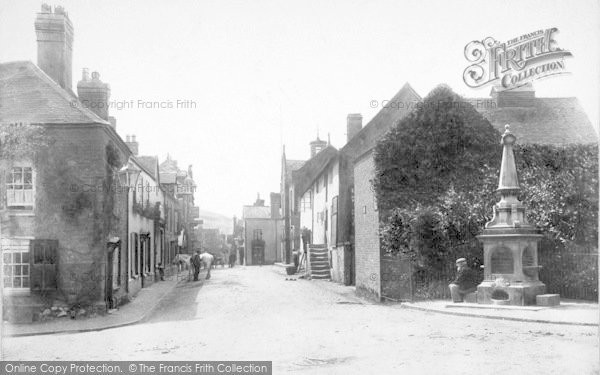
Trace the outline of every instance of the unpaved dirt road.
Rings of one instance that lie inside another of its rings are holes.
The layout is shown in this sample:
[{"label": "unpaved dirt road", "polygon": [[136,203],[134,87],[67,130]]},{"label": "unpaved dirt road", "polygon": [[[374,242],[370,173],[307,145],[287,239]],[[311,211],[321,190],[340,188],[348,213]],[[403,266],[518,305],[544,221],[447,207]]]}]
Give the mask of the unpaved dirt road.
[{"label": "unpaved dirt road", "polygon": [[4,339],[5,359],[84,360],[273,360],[274,373],[325,374],[598,374],[598,329],[593,327],[540,324],[453,316],[402,309],[366,302],[356,298],[351,288],[324,281],[286,281],[281,268],[267,266],[215,270],[208,282],[181,282],[170,297],[164,299],[148,320],[138,325],[87,333],[11,338]]}]

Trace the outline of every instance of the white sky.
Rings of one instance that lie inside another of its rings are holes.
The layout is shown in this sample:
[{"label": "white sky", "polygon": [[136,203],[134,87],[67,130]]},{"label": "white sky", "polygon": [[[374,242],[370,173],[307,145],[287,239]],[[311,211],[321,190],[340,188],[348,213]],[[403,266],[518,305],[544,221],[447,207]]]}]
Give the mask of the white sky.
[{"label": "white sky", "polygon": [[[240,216],[242,204],[252,204],[258,191],[268,201],[268,192],[279,190],[281,144],[285,142],[288,158],[306,159],[318,128],[323,140],[330,133],[333,146],[340,147],[345,143],[346,114],[362,112],[365,125],[380,108],[370,108],[370,100],[388,100],[408,81],[422,97],[439,83],[447,83],[458,93],[468,96],[488,96],[490,87],[471,91],[461,79],[468,64],[462,53],[466,43],[490,36],[503,41],[540,29],[556,27],[561,31],[556,38],[560,47],[571,51],[574,57],[565,61],[569,75],[534,82],[537,96],[577,96],[593,123],[598,127],[600,74],[600,7],[596,1],[314,1],[64,1],[50,4],[64,6],[73,23],[75,31],[73,74],[75,88],[83,67],[100,72],[102,81],[111,84],[113,101],[135,101],[134,109],[112,110],[120,135],[137,134],[141,154],[160,156],[161,162],[169,152],[183,169],[192,163],[198,187],[195,199],[203,209]],[[36,43],[33,23],[41,1],[0,1],[0,61],[29,60],[36,62]],[[137,109],[137,100],[175,102],[179,99],[196,101],[197,109]]]}]

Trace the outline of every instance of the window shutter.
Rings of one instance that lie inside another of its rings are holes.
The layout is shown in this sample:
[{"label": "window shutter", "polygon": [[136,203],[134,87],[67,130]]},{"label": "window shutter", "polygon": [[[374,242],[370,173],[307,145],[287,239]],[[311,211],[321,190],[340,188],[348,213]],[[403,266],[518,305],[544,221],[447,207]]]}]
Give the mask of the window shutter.
[{"label": "window shutter", "polygon": [[58,240],[32,240],[30,243],[30,290],[40,291],[58,288],[57,287],[57,266],[58,244]]}]

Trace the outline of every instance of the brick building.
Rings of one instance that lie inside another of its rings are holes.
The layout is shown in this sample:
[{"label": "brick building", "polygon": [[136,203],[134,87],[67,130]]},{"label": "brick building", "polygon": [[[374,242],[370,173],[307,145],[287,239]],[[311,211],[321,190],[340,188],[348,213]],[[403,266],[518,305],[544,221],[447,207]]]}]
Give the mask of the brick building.
[{"label": "brick building", "polygon": [[[100,80],[100,73],[84,70],[74,95],[71,78],[73,26],[64,8],[43,6],[35,21],[38,48],[37,65],[25,60],[0,64],[0,124],[1,128],[0,157],[0,236],[3,267],[4,319],[30,321],[44,308],[53,304],[90,306],[96,309],[112,308],[135,294],[139,289],[152,283],[157,276],[155,267],[165,259],[166,242],[172,244],[174,228],[191,217],[194,183],[191,177],[191,169],[177,181],[178,193],[167,195],[161,182],[157,157],[138,156],[138,144],[134,136],[125,141],[117,134],[115,118],[109,116],[107,103],[110,97],[110,86]],[[182,214],[182,220],[174,220],[180,201],[187,204],[188,213]]]},{"label": "brick building", "polygon": [[[2,242],[4,295],[7,317],[28,320],[35,318],[35,309],[57,300],[67,304],[91,304],[101,308],[108,305],[110,294],[127,294],[127,274],[124,266],[113,272],[110,256],[116,254],[116,264],[125,264],[125,252],[114,251],[126,244],[127,190],[118,188],[118,171],[131,155],[129,148],[116,133],[116,122],[108,116],[108,110],[92,112],[81,102],[102,100],[110,95],[110,88],[101,82],[98,73],[92,73],[92,85],[78,85],[79,99],[73,92],[71,78],[73,27],[67,14],[62,7],[51,8],[43,5],[34,22],[38,43],[38,62],[20,61],[0,64],[0,122],[5,130],[23,134],[32,128],[41,135],[35,149],[16,159],[3,158],[0,184],[2,200]],[[24,139],[23,147],[35,141]]]},{"label": "brick building", "polygon": [[355,282],[357,294],[377,299],[381,297],[380,267],[381,255],[379,243],[379,218],[375,196],[371,183],[375,173],[375,167],[372,152],[378,141],[396,124],[421,102],[421,98],[407,82],[390,101],[387,106],[381,109],[366,126],[358,131],[341,150],[345,162],[341,179],[341,186],[340,197],[344,196],[344,206],[340,208],[340,217],[345,218],[344,226],[347,237],[354,246]]}]

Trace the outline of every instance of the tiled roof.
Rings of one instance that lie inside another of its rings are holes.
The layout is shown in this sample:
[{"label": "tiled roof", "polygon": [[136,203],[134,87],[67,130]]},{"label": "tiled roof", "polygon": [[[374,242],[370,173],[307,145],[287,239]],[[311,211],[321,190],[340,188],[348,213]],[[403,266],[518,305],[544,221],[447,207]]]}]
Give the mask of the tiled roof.
[{"label": "tiled roof", "polygon": [[329,164],[338,154],[338,150],[332,146],[329,145],[303,164],[304,165],[298,170],[293,172],[293,178],[295,186],[295,191],[300,197],[306,191]]},{"label": "tiled roof", "polygon": [[303,166],[306,161],[302,160],[293,160],[289,159],[291,160],[286,160],[286,170],[290,171],[294,171],[299,169]]},{"label": "tiled roof", "polygon": [[421,101],[421,97],[416,93],[409,83],[405,83],[395,96],[370,120],[368,124],[361,129],[340,151],[342,153],[353,160],[376,146],[377,142],[396,124],[416,107],[417,103]]},{"label": "tiled roof", "polygon": [[151,174],[153,178],[156,178],[156,172],[158,160],[158,157],[154,156],[135,156],[135,157],[142,166]]},{"label": "tiled roof", "polygon": [[271,218],[270,206],[243,206],[243,219],[267,219]]},{"label": "tiled roof", "polygon": [[576,98],[571,97],[563,98],[533,98],[533,106],[527,107],[500,107],[485,103],[493,103],[491,98],[471,98],[467,99],[496,129],[502,133],[506,124],[511,125],[511,130],[518,138],[518,143],[556,144],[556,145],[573,143],[584,144],[598,142],[598,136],[589,119]]},{"label": "tiled roof", "polygon": [[73,93],[62,88],[33,63],[28,61],[17,61],[0,64],[0,123],[13,123],[20,122],[34,124],[90,124],[95,123],[108,124],[108,122],[102,119],[81,104]]}]

